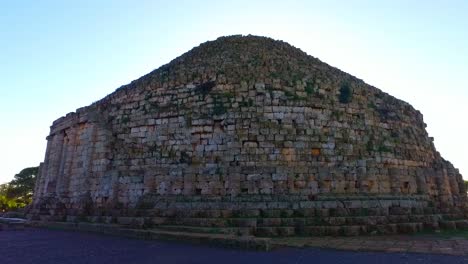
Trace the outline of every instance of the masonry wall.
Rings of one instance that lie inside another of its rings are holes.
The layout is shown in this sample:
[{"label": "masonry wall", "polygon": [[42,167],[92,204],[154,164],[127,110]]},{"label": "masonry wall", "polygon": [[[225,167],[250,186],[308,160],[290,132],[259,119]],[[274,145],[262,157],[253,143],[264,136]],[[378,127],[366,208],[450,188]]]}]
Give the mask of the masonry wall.
[{"label": "masonry wall", "polygon": [[[466,196],[462,178],[458,171],[436,151],[432,139],[427,134],[421,113],[408,104],[366,84],[362,81],[325,64],[284,43],[256,37],[231,37],[204,44],[155,71],[124,87],[100,101],[57,120],[52,125],[45,158],[37,182],[33,208],[44,213],[45,208],[54,208],[66,215],[86,214],[102,208],[135,208],[147,197],[168,197],[167,202],[176,197],[220,197],[231,199],[248,196],[255,197],[299,197],[304,201],[313,201],[322,197],[360,197],[364,195],[376,197],[415,197],[435,204],[438,209],[464,207]],[[60,206],[45,206],[51,198]]]}]

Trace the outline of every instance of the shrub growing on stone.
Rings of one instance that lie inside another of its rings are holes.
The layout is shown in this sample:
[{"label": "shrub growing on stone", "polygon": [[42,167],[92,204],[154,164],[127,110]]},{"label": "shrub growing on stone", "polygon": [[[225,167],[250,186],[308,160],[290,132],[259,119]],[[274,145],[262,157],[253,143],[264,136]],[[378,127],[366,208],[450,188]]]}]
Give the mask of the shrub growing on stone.
[{"label": "shrub growing on stone", "polygon": [[340,89],[339,102],[342,103],[346,104],[351,102],[352,92],[352,91],[348,83],[346,83],[342,85]]}]

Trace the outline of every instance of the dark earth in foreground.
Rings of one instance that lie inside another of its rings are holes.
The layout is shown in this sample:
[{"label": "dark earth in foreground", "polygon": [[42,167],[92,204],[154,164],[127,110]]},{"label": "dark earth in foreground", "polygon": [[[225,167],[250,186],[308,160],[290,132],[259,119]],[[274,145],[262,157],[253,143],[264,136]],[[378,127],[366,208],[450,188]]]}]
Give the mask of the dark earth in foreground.
[{"label": "dark earth in foreground", "polygon": [[305,249],[289,248],[276,249],[271,252],[265,252],[247,251],[181,243],[161,241],[146,241],[85,233],[40,229],[27,229],[23,231],[0,231],[0,264],[16,263],[98,263],[102,264],[109,263],[221,263],[225,264],[232,263],[350,263],[377,263],[381,264],[388,263],[468,263],[468,256],[456,256],[424,254],[363,252],[352,252],[309,248]]}]

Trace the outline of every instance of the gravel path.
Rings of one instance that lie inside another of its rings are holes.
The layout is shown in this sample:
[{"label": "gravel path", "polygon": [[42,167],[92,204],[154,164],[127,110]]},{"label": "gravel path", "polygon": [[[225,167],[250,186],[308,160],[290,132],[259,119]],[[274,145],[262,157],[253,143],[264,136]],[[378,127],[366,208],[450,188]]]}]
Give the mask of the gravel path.
[{"label": "gravel path", "polygon": [[65,263],[69,264],[82,263],[116,264],[121,263],[175,263],[179,264],[190,263],[219,263],[226,264],[233,263],[237,264],[252,263],[332,263],[339,264],[352,263],[367,264],[376,263],[380,264],[391,263],[436,263],[440,264],[447,263],[453,264],[460,263],[468,263],[468,256],[458,256],[419,254],[360,252],[337,251],[331,250],[285,248],[267,252],[244,251],[181,243],[160,241],[147,241],[85,233],[38,229],[27,229],[23,231],[0,231],[0,264],[53,263]]}]

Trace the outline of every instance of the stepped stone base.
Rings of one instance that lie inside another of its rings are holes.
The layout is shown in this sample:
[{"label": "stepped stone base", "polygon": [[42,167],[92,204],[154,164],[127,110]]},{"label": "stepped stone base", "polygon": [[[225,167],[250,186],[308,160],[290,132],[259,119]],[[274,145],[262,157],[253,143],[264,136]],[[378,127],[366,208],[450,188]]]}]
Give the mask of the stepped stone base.
[{"label": "stepped stone base", "polygon": [[24,225],[26,221],[24,219],[14,218],[8,218],[0,217],[0,231],[3,230],[22,230],[24,229]]},{"label": "stepped stone base", "polygon": [[122,225],[110,224],[82,223],[54,222],[30,221],[28,225],[35,227],[44,227],[48,228],[75,231],[81,231],[97,233],[149,240],[166,240],[208,244],[225,247],[267,251],[271,250],[270,240],[266,238],[259,238],[251,236],[237,236],[224,234],[191,232],[184,232],[160,229],[148,229],[144,230],[140,229],[133,229],[120,226]]},{"label": "stepped stone base", "polygon": [[371,252],[371,251],[384,252],[420,253],[431,254],[468,255],[468,240],[466,237],[467,231],[456,235],[452,232],[438,234],[404,235],[398,235],[347,237],[334,237],[330,236],[322,237],[309,237],[301,236],[289,237],[261,238],[250,236],[237,236],[225,234],[212,233],[211,228],[203,228],[179,226],[167,226],[143,230],[124,227],[114,224],[51,222],[30,221],[29,226],[74,231],[81,231],[128,237],[149,240],[153,239],[160,240],[179,240],[194,243],[210,244],[216,246],[242,248],[240,249],[259,250],[267,251],[280,247],[308,247]]},{"label": "stepped stone base", "polygon": [[91,208],[86,215],[74,208],[58,208],[56,204],[48,203],[42,211],[31,212],[29,218],[33,220],[50,221],[103,223],[120,225],[139,229],[160,228],[172,231],[186,230],[204,233],[214,233],[238,235],[253,235],[261,237],[307,236],[353,236],[371,234],[415,233],[424,230],[455,229],[467,229],[468,225],[467,215],[463,208],[437,208],[425,195],[401,196],[390,195],[358,196],[322,195],[313,198],[299,195],[293,196],[250,195],[227,198],[196,196],[188,197],[147,195],[140,201],[140,205],[133,209],[101,208]]}]

